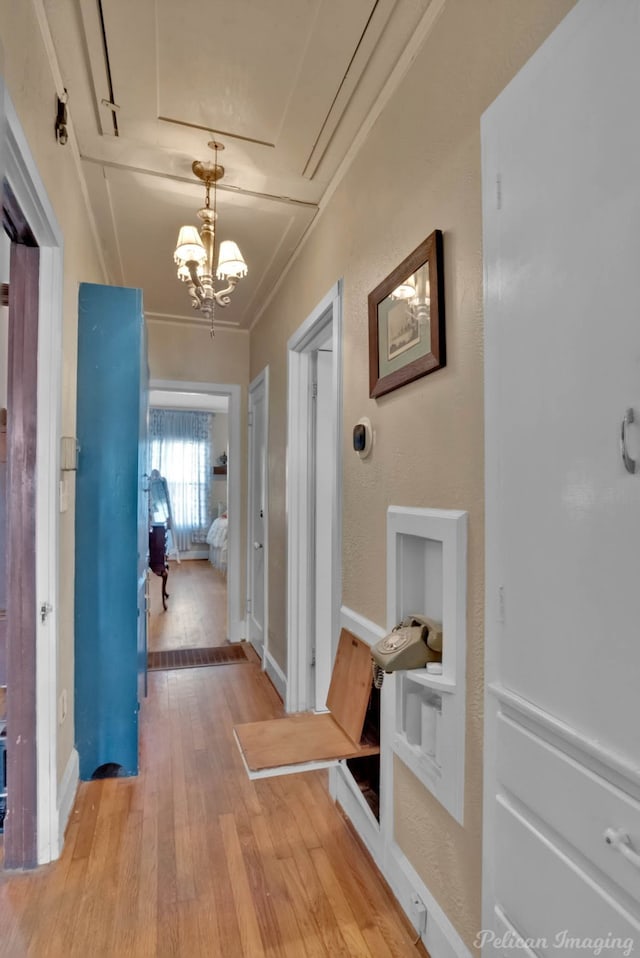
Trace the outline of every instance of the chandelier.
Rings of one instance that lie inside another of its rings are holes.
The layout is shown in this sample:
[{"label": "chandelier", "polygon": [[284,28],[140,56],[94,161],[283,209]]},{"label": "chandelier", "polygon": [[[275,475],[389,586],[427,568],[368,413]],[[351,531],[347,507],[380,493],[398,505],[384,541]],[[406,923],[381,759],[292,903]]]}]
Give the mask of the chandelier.
[{"label": "chandelier", "polygon": [[[216,183],[224,176],[224,168],[217,163],[218,151],[224,149],[224,145],[213,140],[208,144],[215,152],[215,161],[193,161],[192,170],[196,177],[205,184],[206,192],[205,206],[196,214],[203,221],[199,232],[196,226],[181,226],[174,256],[174,261],[178,267],[177,275],[180,280],[187,284],[193,308],[201,311],[211,324],[210,333],[214,335],[214,316],[215,306],[226,307],[230,302],[231,296],[239,280],[247,275],[247,266],[236,243],[230,240],[223,241],[220,245],[215,277],[228,285],[217,292],[214,287],[214,266],[216,250],[215,226],[217,217],[216,200]],[[210,201],[210,194],[213,186],[213,208]]]}]

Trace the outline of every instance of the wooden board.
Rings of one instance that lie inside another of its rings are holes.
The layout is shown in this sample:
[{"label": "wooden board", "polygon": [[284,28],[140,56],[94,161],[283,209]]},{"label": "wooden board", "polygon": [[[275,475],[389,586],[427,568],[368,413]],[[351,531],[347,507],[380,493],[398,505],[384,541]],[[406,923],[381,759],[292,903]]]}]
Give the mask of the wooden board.
[{"label": "wooden board", "polygon": [[243,724],[235,728],[236,737],[250,772],[378,754],[380,742],[362,741],[363,731],[372,682],[371,656],[369,647],[348,630],[342,629],[327,700],[330,714],[299,713],[280,719]]},{"label": "wooden board", "polygon": [[300,713],[284,718],[243,724],[236,727],[235,732],[248,768],[253,771],[318,761],[356,757],[379,753],[379,744],[356,745],[334,720],[331,714]]},{"label": "wooden board", "polygon": [[327,697],[327,706],[336,721],[355,744],[360,742],[371,690],[372,679],[371,652],[369,646],[346,629],[342,629],[340,637],[330,685]]}]

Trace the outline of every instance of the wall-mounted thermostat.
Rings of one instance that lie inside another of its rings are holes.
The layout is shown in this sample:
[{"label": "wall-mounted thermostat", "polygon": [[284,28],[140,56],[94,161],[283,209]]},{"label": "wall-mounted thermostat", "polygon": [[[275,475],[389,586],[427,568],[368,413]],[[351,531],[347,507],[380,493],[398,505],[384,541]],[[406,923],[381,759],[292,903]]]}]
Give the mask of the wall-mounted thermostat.
[{"label": "wall-mounted thermostat", "polygon": [[357,422],[353,429],[353,447],[362,460],[370,454],[373,443],[373,436],[371,424],[369,419],[365,417]]}]

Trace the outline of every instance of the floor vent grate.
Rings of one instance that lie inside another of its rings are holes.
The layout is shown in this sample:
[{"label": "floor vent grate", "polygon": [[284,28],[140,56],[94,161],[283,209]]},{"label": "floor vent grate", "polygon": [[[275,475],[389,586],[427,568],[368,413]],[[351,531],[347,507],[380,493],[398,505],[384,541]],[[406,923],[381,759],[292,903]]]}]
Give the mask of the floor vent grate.
[{"label": "floor vent grate", "polygon": [[147,666],[149,671],[200,667],[249,662],[242,643],[217,647],[168,650],[148,653],[148,661]]}]

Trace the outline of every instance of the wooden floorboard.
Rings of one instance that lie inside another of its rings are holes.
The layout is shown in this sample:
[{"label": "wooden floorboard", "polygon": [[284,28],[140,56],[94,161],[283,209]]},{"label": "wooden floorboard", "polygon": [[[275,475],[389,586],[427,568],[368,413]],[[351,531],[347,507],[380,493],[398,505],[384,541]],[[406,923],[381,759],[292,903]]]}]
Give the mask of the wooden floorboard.
[{"label": "wooden floorboard", "polygon": [[168,584],[169,597],[167,611],[163,610],[161,596],[162,579],[151,574],[149,586],[150,612],[148,638],[148,647],[151,652],[183,648],[211,647],[225,644],[227,640],[227,578],[206,560],[184,560],[179,563],[171,560]]},{"label": "wooden floorboard", "polygon": [[412,930],[353,831],[328,795],[324,771],[249,782],[231,730],[237,722],[282,716],[282,704],[255,658],[250,664],[152,673],[141,716],[141,772],[137,778],[104,780],[81,784],[60,861],[29,873],[0,874],[0,955],[4,958],[86,958],[218,958],[390,958],[427,954],[421,946],[414,946]]}]

